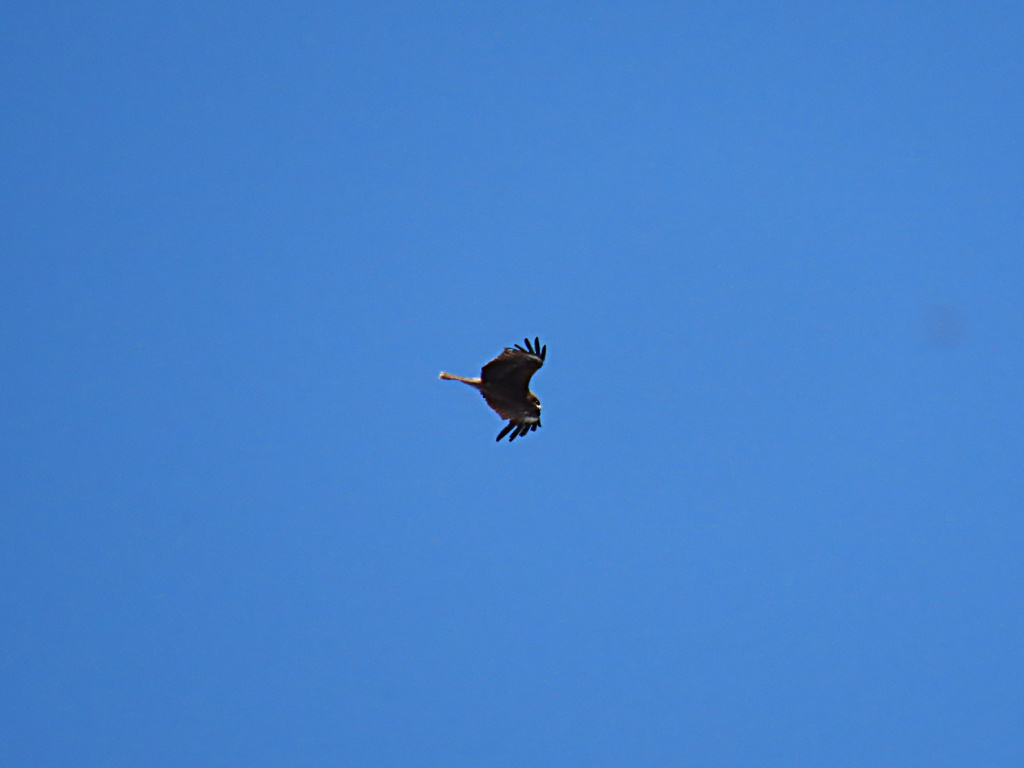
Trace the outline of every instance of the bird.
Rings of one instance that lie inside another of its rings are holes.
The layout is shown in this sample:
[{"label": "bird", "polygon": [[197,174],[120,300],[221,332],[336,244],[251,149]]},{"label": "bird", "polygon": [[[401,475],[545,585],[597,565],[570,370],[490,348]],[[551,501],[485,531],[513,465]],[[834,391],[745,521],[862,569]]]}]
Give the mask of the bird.
[{"label": "bird", "polygon": [[512,347],[506,347],[501,354],[483,366],[479,379],[463,377],[441,371],[439,379],[460,381],[479,390],[489,406],[503,419],[507,419],[508,423],[497,435],[496,441],[501,441],[510,431],[509,442],[540,427],[541,405],[539,399],[528,387],[532,375],[543,365],[546,355],[546,345],[540,346],[539,337],[535,337],[532,345],[528,338],[524,339],[525,348],[517,344]]}]

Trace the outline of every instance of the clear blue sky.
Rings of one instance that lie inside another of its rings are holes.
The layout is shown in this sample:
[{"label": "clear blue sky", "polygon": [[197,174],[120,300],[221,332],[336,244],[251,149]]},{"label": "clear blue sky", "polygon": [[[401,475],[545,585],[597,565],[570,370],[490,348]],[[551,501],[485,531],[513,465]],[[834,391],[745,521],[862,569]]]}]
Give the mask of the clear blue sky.
[{"label": "clear blue sky", "polygon": [[[0,765],[15,766],[718,767],[1008,766],[1024,755],[1024,5],[1018,2],[396,3],[256,3],[17,2],[7,9],[0,38]],[[441,368],[466,375],[527,334],[548,344],[547,363],[532,382],[544,405],[544,428],[510,444],[493,441],[501,422],[468,387],[436,380]]]}]

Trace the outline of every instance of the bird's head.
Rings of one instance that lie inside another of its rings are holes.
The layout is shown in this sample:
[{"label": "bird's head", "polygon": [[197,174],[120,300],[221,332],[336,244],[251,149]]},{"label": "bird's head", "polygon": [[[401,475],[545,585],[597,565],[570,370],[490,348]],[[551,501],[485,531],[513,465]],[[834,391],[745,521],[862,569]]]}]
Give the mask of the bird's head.
[{"label": "bird's head", "polygon": [[535,406],[539,411],[541,408],[540,399],[531,391],[527,396],[530,403]]}]

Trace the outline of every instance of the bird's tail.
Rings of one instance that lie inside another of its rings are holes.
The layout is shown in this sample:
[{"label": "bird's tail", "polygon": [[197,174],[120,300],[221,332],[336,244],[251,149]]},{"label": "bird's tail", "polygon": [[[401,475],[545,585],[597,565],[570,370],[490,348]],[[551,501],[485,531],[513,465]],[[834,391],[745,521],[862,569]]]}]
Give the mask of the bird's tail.
[{"label": "bird's tail", "polygon": [[442,371],[439,376],[439,379],[460,381],[467,384],[478,388],[482,382],[480,378],[468,378],[459,376]]}]

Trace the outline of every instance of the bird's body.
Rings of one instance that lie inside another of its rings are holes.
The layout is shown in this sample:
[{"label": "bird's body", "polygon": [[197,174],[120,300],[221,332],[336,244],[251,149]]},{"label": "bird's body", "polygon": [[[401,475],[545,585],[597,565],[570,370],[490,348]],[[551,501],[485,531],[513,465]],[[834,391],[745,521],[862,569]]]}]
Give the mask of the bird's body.
[{"label": "bird's body", "polygon": [[518,345],[505,348],[501,354],[483,367],[479,378],[469,378],[441,372],[439,379],[460,381],[478,389],[492,409],[509,422],[497,436],[499,441],[510,432],[509,442],[540,427],[541,408],[539,399],[529,388],[530,377],[543,365],[546,354],[546,345],[542,348],[539,343],[539,338],[535,338],[533,344],[525,338],[525,348]]}]

